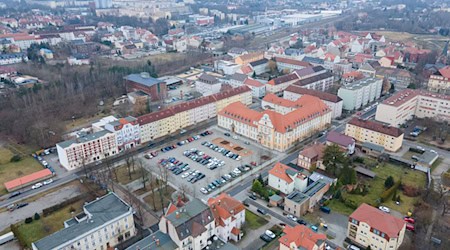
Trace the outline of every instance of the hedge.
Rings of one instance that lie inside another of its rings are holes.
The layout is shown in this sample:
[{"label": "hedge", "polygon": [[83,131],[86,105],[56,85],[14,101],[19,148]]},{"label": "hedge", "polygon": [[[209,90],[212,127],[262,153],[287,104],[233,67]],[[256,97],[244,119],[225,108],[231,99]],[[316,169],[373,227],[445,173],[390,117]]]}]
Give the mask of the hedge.
[{"label": "hedge", "polygon": [[86,197],[88,195],[84,194],[82,194],[75,197],[69,199],[53,206],[45,209],[43,211],[43,216],[45,217],[53,212],[57,211],[62,208],[66,206],[76,202]]},{"label": "hedge", "polygon": [[388,200],[400,186],[401,185],[401,181],[397,181],[393,186],[383,192],[380,196],[381,201],[383,202]]}]

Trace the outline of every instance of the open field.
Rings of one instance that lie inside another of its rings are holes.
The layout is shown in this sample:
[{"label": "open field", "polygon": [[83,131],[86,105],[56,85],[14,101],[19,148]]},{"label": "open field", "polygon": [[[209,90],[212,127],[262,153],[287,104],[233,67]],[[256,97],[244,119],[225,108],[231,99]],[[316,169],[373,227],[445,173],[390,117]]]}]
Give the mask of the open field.
[{"label": "open field", "polygon": [[1,185],[0,190],[0,195],[6,194],[7,192],[3,185],[3,183],[32,173],[43,169],[40,163],[30,156],[28,155],[22,156],[21,160],[17,162],[10,162],[10,158],[15,154],[10,150],[4,147],[0,147],[0,181]]},{"label": "open field", "polygon": [[245,216],[246,222],[244,227],[247,229],[254,230],[259,228],[268,223],[268,221],[262,217],[248,210],[245,211]]},{"label": "open field", "polygon": [[24,240],[27,247],[30,247],[32,242],[34,242],[64,228],[64,221],[70,219],[72,216],[72,212],[76,214],[82,211],[82,207],[85,201],[84,200],[80,200],[57,211],[51,214],[46,217],[41,216],[40,220],[34,220],[33,216],[33,222],[29,224],[21,223],[18,226],[18,231]]},{"label": "open field", "polygon": [[438,50],[439,52],[443,50],[444,45],[447,40],[447,38],[437,35],[425,35],[413,34],[405,32],[385,31],[375,30],[377,31],[372,31],[385,36],[387,40],[405,42],[411,42],[411,41],[418,44],[419,45],[424,46],[425,49],[429,49]]}]

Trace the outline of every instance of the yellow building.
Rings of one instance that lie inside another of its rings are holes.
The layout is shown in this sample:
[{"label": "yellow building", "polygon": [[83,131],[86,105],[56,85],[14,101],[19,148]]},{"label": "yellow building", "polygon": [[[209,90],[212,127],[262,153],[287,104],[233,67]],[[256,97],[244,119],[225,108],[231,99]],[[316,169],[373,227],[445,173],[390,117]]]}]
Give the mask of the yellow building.
[{"label": "yellow building", "polygon": [[394,152],[400,149],[402,145],[404,135],[403,131],[398,128],[388,126],[378,122],[354,118],[347,123],[345,131],[345,135],[349,136],[353,138],[360,143],[367,142],[375,144],[384,147],[384,149],[389,151]]},{"label": "yellow building", "polygon": [[216,117],[219,111],[224,107],[234,102],[241,102],[249,106],[252,102],[252,96],[251,89],[246,86],[236,87],[213,95],[202,97],[198,99],[172,106],[166,109],[151,113],[138,117],[138,121],[140,126],[141,136],[141,144],[170,134],[185,128],[207,120]]},{"label": "yellow building", "polygon": [[446,93],[449,89],[450,91],[450,66],[446,66],[438,71],[434,74],[430,75],[430,77],[428,83],[428,90],[433,92],[442,93]]},{"label": "yellow building", "polygon": [[301,104],[297,110],[284,114],[269,110],[261,112],[250,109],[245,105],[239,102],[232,103],[219,112],[218,117],[218,126],[232,131],[243,136],[258,142],[265,147],[282,152],[288,149],[298,141],[309,137],[315,133],[326,128],[331,122],[332,112],[319,98],[307,95],[304,95],[297,101]]},{"label": "yellow building", "polygon": [[403,241],[406,228],[406,223],[401,219],[386,213],[378,209],[367,204],[362,203],[349,217],[347,232],[347,237],[353,242],[361,246],[368,247],[379,250],[395,250],[399,248]]},{"label": "yellow building", "polygon": [[260,60],[264,58],[264,53],[262,52],[256,52],[252,53],[244,54],[235,58],[235,63],[241,65],[245,65],[252,62]]}]

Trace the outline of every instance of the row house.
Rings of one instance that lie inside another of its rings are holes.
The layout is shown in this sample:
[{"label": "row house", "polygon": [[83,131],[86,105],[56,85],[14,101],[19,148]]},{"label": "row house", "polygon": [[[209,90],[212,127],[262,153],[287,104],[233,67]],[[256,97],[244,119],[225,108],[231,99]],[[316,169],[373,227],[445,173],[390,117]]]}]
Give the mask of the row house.
[{"label": "row house", "polygon": [[281,57],[275,57],[274,59],[276,63],[278,70],[281,71],[288,70],[289,72],[300,69],[308,67],[312,67],[310,66],[312,65],[307,62],[289,58]]},{"label": "row house", "polygon": [[331,110],[318,98],[306,95],[300,98],[298,102],[299,108],[285,114],[279,113],[271,110],[267,110],[260,112],[250,109],[245,105],[239,102],[231,104],[219,112],[218,119],[218,126],[226,129],[250,139],[258,142],[262,145],[270,149],[282,152],[288,149],[298,141],[308,137],[319,131],[325,129],[331,122]]},{"label": "row house", "polygon": [[402,146],[404,134],[402,130],[398,128],[390,126],[385,125],[379,122],[367,120],[363,120],[358,118],[352,118],[347,124],[345,130],[345,135],[349,136],[355,139],[359,144],[365,143],[369,143],[384,147],[384,149],[391,152],[395,152],[399,150]]},{"label": "row house", "polygon": [[129,149],[137,147],[140,143],[140,128],[137,119],[133,117],[129,116],[112,122],[105,125],[104,128],[109,131],[115,134],[116,142],[119,152]]}]

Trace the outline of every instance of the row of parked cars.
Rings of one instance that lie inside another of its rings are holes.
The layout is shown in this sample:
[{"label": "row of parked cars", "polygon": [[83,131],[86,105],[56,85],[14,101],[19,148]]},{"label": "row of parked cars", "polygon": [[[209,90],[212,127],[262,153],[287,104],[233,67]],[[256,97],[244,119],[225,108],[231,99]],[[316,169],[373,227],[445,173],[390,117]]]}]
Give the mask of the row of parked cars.
[{"label": "row of parked cars", "polygon": [[163,148],[161,148],[161,152],[165,153],[174,149],[178,147],[176,146],[182,146],[191,142],[198,140],[202,137],[207,136],[213,134],[213,132],[211,131],[205,131],[197,135],[193,136],[181,141],[180,141],[173,145],[167,146]]},{"label": "row of parked cars", "polygon": [[189,164],[185,163],[182,162],[173,157],[171,157],[167,159],[161,159],[159,163],[173,173],[173,174],[178,175],[182,174],[181,177],[191,183],[194,183],[204,178],[205,176],[204,174],[197,170],[193,170],[189,171],[191,169],[190,168]]},{"label": "row of parked cars", "polygon": [[222,154],[223,155],[230,158],[238,161],[241,160],[241,156],[238,154],[232,152],[224,148],[218,146],[212,143],[206,141],[201,144],[204,146],[210,148],[210,149]]},{"label": "row of parked cars", "polygon": [[202,165],[206,166],[208,169],[212,170],[225,165],[224,161],[214,157],[212,157],[199,150],[195,148],[192,149],[184,151],[184,155],[192,160],[197,162]]},{"label": "row of parked cars", "polygon": [[55,173],[55,170],[49,165],[47,161],[46,161],[40,156],[36,154],[31,155],[45,168],[49,169],[52,173]]},{"label": "row of parked cars", "polygon": [[207,194],[226,184],[226,183],[231,181],[235,178],[241,175],[245,172],[249,171],[253,168],[249,165],[244,165],[246,166],[241,166],[237,167],[229,173],[221,176],[221,177],[213,181],[206,186],[200,189],[200,190],[203,194]]}]

